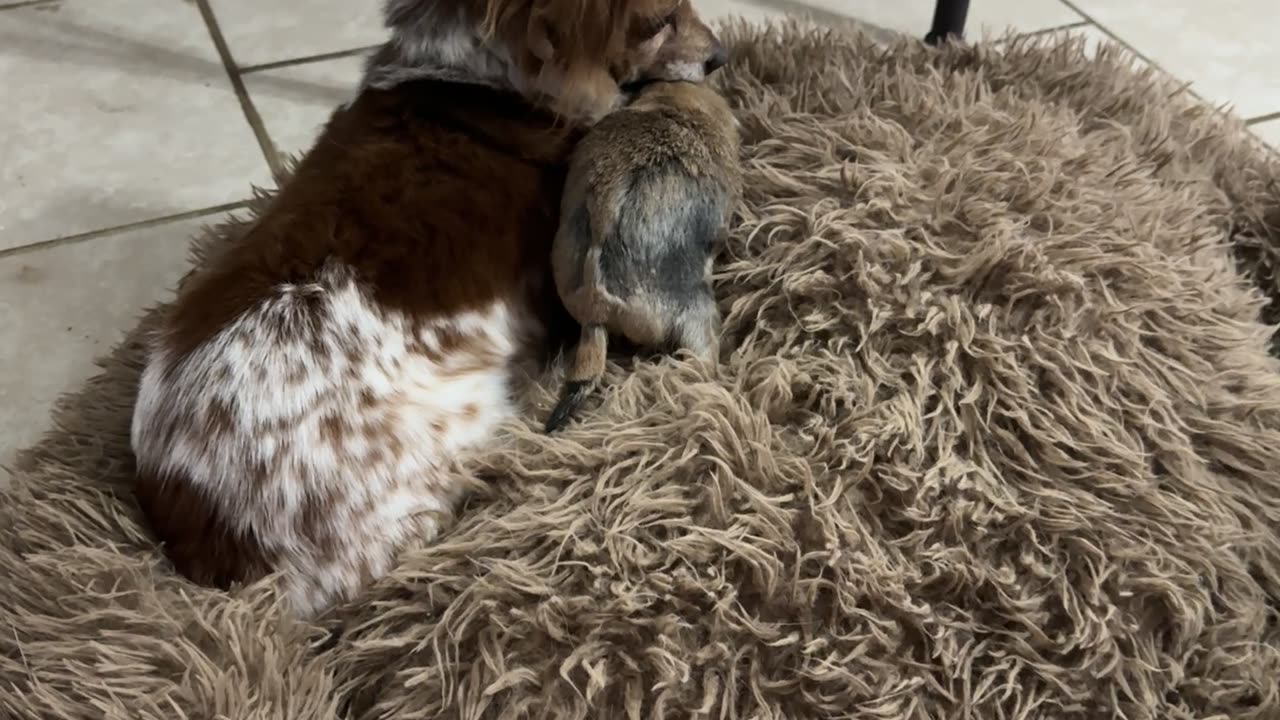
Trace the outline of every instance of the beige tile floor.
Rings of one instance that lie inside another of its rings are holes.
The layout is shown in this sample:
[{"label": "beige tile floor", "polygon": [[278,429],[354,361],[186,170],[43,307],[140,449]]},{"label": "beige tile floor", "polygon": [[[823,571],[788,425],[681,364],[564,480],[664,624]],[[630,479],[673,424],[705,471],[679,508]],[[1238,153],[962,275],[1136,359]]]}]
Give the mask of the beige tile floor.
[{"label": "beige tile floor", "polygon": [[[349,98],[359,74],[362,50],[382,39],[377,0],[0,0],[0,310],[0,467],[48,427],[48,412],[57,395],[76,386],[93,371],[93,358],[110,348],[146,305],[163,298],[184,266],[186,240],[200,227],[241,206],[253,184],[267,184],[282,155],[305,149],[332,107]],[[1004,32],[1035,33],[1059,28],[1125,44],[1141,59],[1192,83],[1192,90],[1205,99],[1233,107],[1263,140],[1280,149],[1280,46],[1273,41],[1280,17],[1273,0],[971,0],[970,39]],[[799,12],[829,23],[850,17],[919,37],[928,27],[933,0],[695,0],[706,15],[761,19]]]}]

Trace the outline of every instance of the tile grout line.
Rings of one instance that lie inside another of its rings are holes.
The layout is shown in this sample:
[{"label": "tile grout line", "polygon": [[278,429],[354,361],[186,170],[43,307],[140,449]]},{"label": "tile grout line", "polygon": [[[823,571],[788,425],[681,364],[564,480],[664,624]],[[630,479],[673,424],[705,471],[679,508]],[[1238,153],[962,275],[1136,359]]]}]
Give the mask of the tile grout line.
[{"label": "tile grout line", "polygon": [[149,228],[166,224],[245,208],[251,204],[249,199],[142,220],[117,226],[69,235],[8,248],[0,249],[0,260],[37,251],[76,244],[129,231]]},{"label": "tile grout line", "polygon": [[208,0],[194,0],[205,22],[208,31],[223,64],[246,119],[256,138],[273,177],[279,177],[283,169],[277,151],[261,117],[253,103],[232,56],[228,45],[220,29]]},{"label": "tile grout line", "polygon": [[1084,28],[1093,24],[1088,20],[1081,20],[1072,22],[1039,30],[1031,31],[1014,36],[1017,38],[1030,37],[1058,32],[1068,30]]},{"label": "tile grout line", "polygon": [[372,45],[358,48],[295,58],[239,67],[239,71],[242,75],[317,62],[322,62],[360,55],[380,47],[379,45]]},{"label": "tile grout line", "polygon": [[0,11],[10,10],[28,7],[54,4],[60,0],[23,0],[7,4],[0,3]]},{"label": "tile grout line", "polygon": [[[1122,46],[1139,59],[1168,76],[1180,82],[1185,82],[1171,73],[1161,65],[1126,41],[1076,4],[1075,0],[1060,0],[1061,3],[1082,17],[1089,23],[1107,36],[1114,42]],[[1183,90],[1206,104],[1212,104],[1188,85]]]},{"label": "tile grout line", "polygon": [[1280,120],[1280,111],[1268,113],[1249,118],[1244,121],[1246,126],[1250,126],[1276,120]]},{"label": "tile grout line", "polygon": [[1079,29],[1093,25],[1089,20],[1082,20],[1032,31],[1022,32],[1015,32],[1007,38],[992,41],[992,45],[999,45],[1006,42],[1016,40],[1026,39],[1068,30]]}]

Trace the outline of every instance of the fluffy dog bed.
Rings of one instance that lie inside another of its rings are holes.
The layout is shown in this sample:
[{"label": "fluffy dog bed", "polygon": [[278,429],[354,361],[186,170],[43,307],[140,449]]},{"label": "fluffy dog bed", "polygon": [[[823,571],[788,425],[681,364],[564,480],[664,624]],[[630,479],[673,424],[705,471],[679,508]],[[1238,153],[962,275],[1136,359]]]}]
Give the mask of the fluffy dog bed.
[{"label": "fluffy dog bed", "polygon": [[[268,583],[223,595],[174,577],[140,524],[129,493],[128,417],[140,359],[136,333],[103,363],[103,373],[61,406],[57,430],[25,457],[4,503],[0,567],[0,718],[284,718],[352,718],[1280,718],[1280,364],[1268,354],[1280,229],[1279,164],[1210,109],[1188,105],[1170,84],[1129,70],[1112,51],[1087,61],[1080,43],[1055,39],[939,52],[909,43],[888,50],[853,36],[788,28],[731,32],[737,60],[723,78],[744,124],[748,195],[718,273],[728,347],[721,377],[713,381],[674,359],[643,358],[611,367],[608,390],[580,424],[552,439],[537,432],[556,378],[530,391],[538,409],[502,446],[468,465],[477,493],[441,541],[409,553],[395,574],[318,625],[291,623],[280,613]],[[232,223],[202,240],[217,243],[243,226]]]}]

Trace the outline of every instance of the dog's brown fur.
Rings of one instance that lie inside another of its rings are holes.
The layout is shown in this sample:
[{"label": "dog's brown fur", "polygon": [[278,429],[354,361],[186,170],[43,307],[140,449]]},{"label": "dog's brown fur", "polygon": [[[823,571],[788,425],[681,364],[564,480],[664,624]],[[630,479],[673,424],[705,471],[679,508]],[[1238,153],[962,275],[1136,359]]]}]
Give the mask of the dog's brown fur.
[{"label": "dog's brown fur", "polygon": [[417,316],[445,315],[476,308],[519,287],[542,267],[563,176],[562,161],[571,146],[575,133],[554,127],[554,117],[489,89],[415,79],[391,91],[367,90],[349,107],[336,111],[319,140],[280,192],[271,210],[252,231],[187,279],[172,318],[170,337],[178,354],[189,353],[279,284],[310,274],[327,262],[339,262],[361,278],[381,305]]},{"label": "dog's brown fur", "polygon": [[562,312],[551,288],[549,259],[568,153],[584,127],[617,103],[626,83],[684,73],[695,58],[704,73],[722,60],[720,46],[684,0],[389,0],[387,16],[395,37],[375,55],[358,98],[338,111],[260,222],[184,280],[175,305],[153,340],[132,427],[140,503],[179,571],[199,581],[224,586],[280,570],[296,610],[312,614],[386,571],[399,545],[430,538],[461,492],[440,471],[456,451],[483,441],[513,409],[507,393],[518,362],[541,356]]},{"label": "dog's brown fur", "polygon": [[664,345],[690,351],[713,365],[718,355],[719,316],[710,282],[712,256],[725,231],[741,193],[736,120],[723,98],[709,87],[679,82],[650,84],[629,107],[604,119],[587,135],[574,154],[562,202],[561,222],[553,247],[553,271],[557,289],[567,309],[583,327],[562,397],[545,425],[550,433],[567,422],[604,371],[609,331],[642,346]]}]

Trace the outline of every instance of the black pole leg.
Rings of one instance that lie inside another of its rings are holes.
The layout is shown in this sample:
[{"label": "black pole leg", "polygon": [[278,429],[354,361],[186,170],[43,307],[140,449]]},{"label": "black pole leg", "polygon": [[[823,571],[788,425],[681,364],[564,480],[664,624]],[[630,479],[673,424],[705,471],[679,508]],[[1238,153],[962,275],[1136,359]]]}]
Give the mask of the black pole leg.
[{"label": "black pole leg", "polygon": [[969,0],[936,0],[935,9],[931,29],[926,36],[926,42],[931,45],[937,45],[949,38],[960,39],[963,33],[968,11]]}]

